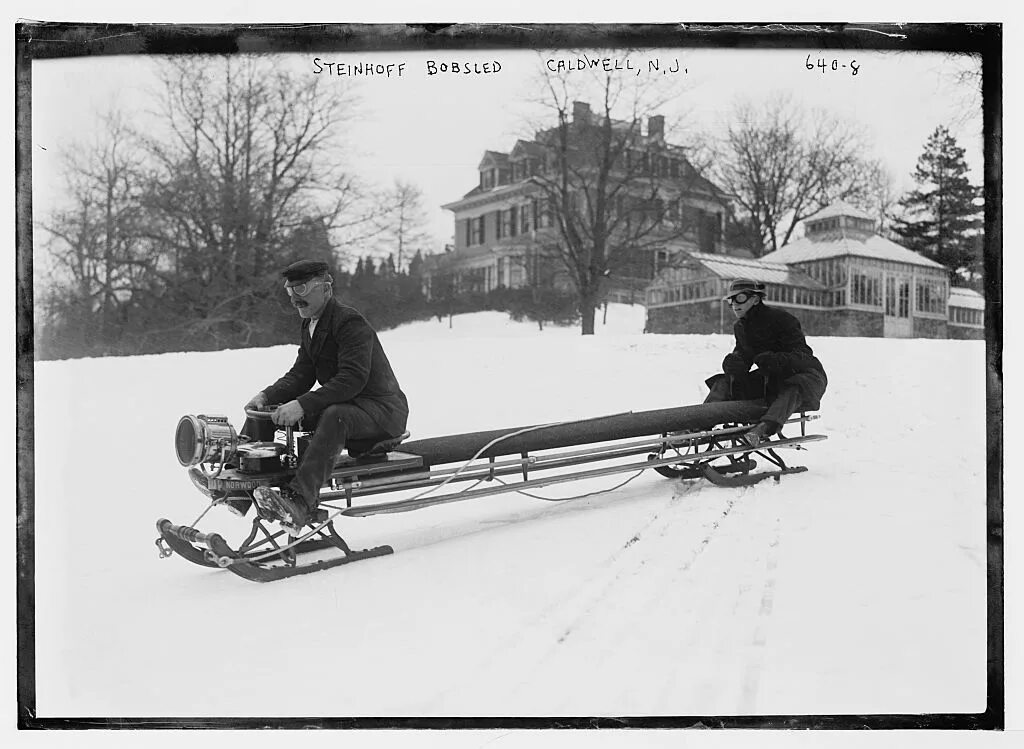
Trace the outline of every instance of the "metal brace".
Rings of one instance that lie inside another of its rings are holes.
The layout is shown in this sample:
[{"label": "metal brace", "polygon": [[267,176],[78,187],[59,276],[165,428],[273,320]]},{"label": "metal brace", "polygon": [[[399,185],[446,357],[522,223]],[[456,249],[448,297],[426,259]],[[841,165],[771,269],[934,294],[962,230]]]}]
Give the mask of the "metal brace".
[{"label": "metal brace", "polygon": [[161,536],[156,539],[155,543],[159,551],[160,558],[167,558],[173,555],[173,551],[166,543],[165,539]]}]

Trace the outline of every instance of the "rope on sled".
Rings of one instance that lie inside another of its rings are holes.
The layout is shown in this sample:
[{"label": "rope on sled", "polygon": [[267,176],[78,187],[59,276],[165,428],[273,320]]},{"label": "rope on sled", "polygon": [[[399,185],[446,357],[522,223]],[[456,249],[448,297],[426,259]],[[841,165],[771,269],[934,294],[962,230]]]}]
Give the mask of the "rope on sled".
[{"label": "rope on sled", "polygon": [[[568,424],[573,422],[561,421],[527,427],[502,435],[492,440],[479,449],[474,455],[463,463],[455,472],[440,483],[407,499],[407,501],[413,501],[429,495],[445,486],[453,480],[464,471],[488,449],[504,440],[532,431]],[[283,551],[287,550],[312,537],[332,522],[345,509],[338,509],[328,515],[327,519],[299,536],[295,537],[286,545],[271,550],[262,554],[246,557],[246,561],[258,561],[265,558],[278,555]],[[481,483],[485,479],[480,479],[458,493],[469,491]],[[209,506],[203,514],[210,509]]]},{"label": "rope on sled", "polygon": [[[575,423],[567,420],[522,428],[497,437],[486,444],[442,482],[411,497],[406,501],[413,501],[430,495],[448,484],[468,468],[487,450],[503,441],[522,434],[547,428]],[[344,512],[344,507],[328,515],[327,519],[298,536],[292,538],[289,543],[260,554],[245,557],[245,561],[257,561],[277,555],[311,538],[330,524],[333,520]],[[614,491],[626,485],[643,473],[645,468],[615,486],[605,489],[574,496],[558,498],[546,497],[521,490],[516,490],[519,494],[539,500],[556,502],[577,500]],[[480,479],[459,492],[459,494],[470,491],[486,479]],[[218,501],[214,500],[200,516],[200,520]],[[498,482],[508,486],[500,477],[494,477]]]},{"label": "rope on sled", "polygon": [[[535,499],[553,502],[558,502],[576,500],[599,495],[617,490],[634,480],[648,469],[643,468],[630,477],[618,484],[609,488],[578,495],[567,497],[545,497],[522,490],[514,490],[519,494]],[[506,486],[512,486],[504,481],[499,477],[494,477],[498,482]]]}]

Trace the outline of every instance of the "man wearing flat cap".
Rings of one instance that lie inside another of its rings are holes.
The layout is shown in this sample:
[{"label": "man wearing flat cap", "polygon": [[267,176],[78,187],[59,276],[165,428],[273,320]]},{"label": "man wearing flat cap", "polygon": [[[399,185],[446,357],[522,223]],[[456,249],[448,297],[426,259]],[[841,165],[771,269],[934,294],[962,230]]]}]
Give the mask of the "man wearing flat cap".
[{"label": "man wearing flat cap", "polygon": [[764,304],[765,285],[749,278],[734,280],[723,301],[728,303],[736,318],[733,330],[736,342],[735,349],[724,358],[722,365],[723,372],[706,380],[711,391],[704,402],[765,399],[768,409],[757,424],[745,435],[748,442],[754,446],[776,433],[792,414],[800,410],[817,410],[827,386],[827,378],[822,365],[806,342],[799,320],[787,311]]},{"label": "man wearing flat cap", "polygon": [[325,262],[302,260],[286,267],[282,273],[286,293],[301,318],[301,343],[296,360],[290,370],[247,402],[246,409],[262,410],[269,404],[279,404],[270,417],[277,426],[295,426],[301,419],[304,430],[316,426],[291,482],[277,490],[262,486],[253,492],[257,503],[272,510],[290,531],[299,532],[318,505],[320,488],[329,480],[339,454],[351,440],[378,441],[403,435],[408,417],[408,403],[374,329],[359,312],[333,298],[333,280]]}]

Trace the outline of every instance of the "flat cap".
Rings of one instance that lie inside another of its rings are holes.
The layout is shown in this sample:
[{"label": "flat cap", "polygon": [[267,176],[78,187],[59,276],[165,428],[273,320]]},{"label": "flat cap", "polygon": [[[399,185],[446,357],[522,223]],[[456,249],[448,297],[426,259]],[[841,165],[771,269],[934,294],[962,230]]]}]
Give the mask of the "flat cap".
[{"label": "flat cap", "polygon": [[727,300],[736,295],[741,293],[752,294],[757,294],[762,297],[766,294],[765,284],[751,279],[737,279],[732,282],[728,291],[722,300]]},{"label": "flat cap", "polygon": [[302,260],[288,266],[282,271],[282,275],[288,282],[299,283],[328,273],[328,264],[322,261]]}]

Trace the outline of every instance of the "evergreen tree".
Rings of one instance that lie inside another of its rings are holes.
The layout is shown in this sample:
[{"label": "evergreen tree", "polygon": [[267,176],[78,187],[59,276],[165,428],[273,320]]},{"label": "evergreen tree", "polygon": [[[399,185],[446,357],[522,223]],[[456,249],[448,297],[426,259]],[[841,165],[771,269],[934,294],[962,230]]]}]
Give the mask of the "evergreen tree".
[{"label": "evergreen tree", "polygon": [[418,284],[422,279],[424,262],[421,251],[417,250],[409,264],[408,271],[408,275],[412,280],[414,278]]},{"label": "evergreen tree", "polygon": [[377,271],[372,256],[366,256],[363,260],[363,267],[364,280],[368,286],[374,283],[376,279]]},{"label": "evergreen tree", "polygon": [[929,138],[914,170],[913,177],[918,187],[906,194],[900,202],[904,215],[896,220],[892,228],[903,245],[948,267],[953,285],[968,283],[981,275],[981,255],[977,238],[981,209],[975,202],[981,195],[980,189],[970,184],[966,175],[967,169],[963,150],[945,127],[939,125]]},{"label": "evergreen tree", "polygon": [[382,278],[394,278],[397,274],[394,254],[389,254],[386,260],[382,261],[380,267],[379,272]]}]

